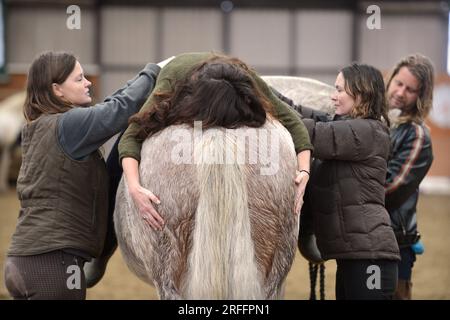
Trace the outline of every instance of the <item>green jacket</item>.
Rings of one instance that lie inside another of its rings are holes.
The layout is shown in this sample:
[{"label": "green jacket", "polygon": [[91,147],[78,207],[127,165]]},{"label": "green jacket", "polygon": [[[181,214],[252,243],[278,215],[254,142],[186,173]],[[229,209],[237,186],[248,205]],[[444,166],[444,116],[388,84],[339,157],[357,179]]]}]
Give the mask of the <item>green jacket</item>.
[{"label": "green jacket", "polygon": [[[274,94],[266,83],[255,73],[253,73],[254,79],[262,91],[274,107],[275,115],[280,122],[291,134],[294,144],[296,153],[306,150],[313,150],[308,133],[298,114],[286,104],[277,97]],[[193,67],[213,56],[213,53],[185,53],[178,56],[168,63],[160,72],[153,92],[141,109],[140,112],[147,110],[152,104],[154,100],[154,92],[165,92],[173,90],[171,84],[178,80],[184,78]],[[136,137],[139,127],[136,123],[131,123],[119,142],[119,155],[120,161],[125,157],[132,157],[140,162],[140,153],[143,140]]]}]

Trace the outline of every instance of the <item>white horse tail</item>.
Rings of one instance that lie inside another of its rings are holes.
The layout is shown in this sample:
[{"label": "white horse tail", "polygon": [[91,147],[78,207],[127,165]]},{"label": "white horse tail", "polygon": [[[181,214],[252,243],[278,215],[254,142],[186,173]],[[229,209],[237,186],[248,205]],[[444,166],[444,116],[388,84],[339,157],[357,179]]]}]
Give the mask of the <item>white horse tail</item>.
[{"label": "white horse tail", "polygon": [[[236,146],[231,135],[222,135],[220,139],[215,136],[203,139],[202,143],[197,144],[195,154],[203,156],[202,161],[198,166],[198,176],[200,196],[195,217],[191,251],[189,255],[189,270],[185,281],[186,299],[263,299],[262,279],[255,260],[254,246],[252,241],[245,174],[244,167],[234,161],[230,164],[224,161],[227,148]],[[214,161],[206,161],[205,155],[211,157]]]}]

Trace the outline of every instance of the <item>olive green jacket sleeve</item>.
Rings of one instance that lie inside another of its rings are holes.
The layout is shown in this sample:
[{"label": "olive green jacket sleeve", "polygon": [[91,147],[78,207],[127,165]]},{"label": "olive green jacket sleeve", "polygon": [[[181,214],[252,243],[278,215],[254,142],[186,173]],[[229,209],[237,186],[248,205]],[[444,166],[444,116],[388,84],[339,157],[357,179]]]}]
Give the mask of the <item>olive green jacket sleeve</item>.
[{"label": "olive green jacket sleeve", "polygon": [[[309,138],[308,132],[300,119],[298,114],[286,104],[273,94],[268,85],[254,72],[251,73],[263,93],[274,106],[275,116],[280,122],[291,134],[294,144],[296,153],[306,150],[312,150],[313,148]],[[212,53],[186,53],[178,56],[163,68],[160,72],[153,92],[141,109],[139,113],[146,111],[151,106],[154,101],[154,92],[168,91],[171,90],[171,84],[187,75],[190,70],[197,64],[211,57]],[[139,161],[141,148],[143,141],[136,137],[140,127],[133,122],[124,133],[119,143],[119,158],[121,162],[124,157],[131,157]]]},{"label": "olive green jacket sleeve", "polygon": [[263,93],[269,100],[272,104],[274,108],[275,115],[282,125],[288,130],[292,137],[295,146],[295,150],[297,154],[305,150],[313,150],[313,145],[311,144],[308,132],[305,126],[301,120],[297,112],[280,99],[275,95],[267,84],[255,73],[253,73],[254,78]]}]

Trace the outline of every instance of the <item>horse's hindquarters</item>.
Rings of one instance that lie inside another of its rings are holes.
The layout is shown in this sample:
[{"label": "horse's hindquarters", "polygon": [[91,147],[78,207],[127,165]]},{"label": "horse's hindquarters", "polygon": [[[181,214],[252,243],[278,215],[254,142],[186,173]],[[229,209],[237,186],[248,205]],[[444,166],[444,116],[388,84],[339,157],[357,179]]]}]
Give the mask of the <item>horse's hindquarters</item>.
[{"label": "horse's hindquarters", "polygon": [[[297,218],[293,213],[295,187],[294,183],[296,159],[290,135],[279,124],[275,125],[268,122],[263,128],[266,132],[256,134],[255,140],[248,139],[238,147],[239,133],[248,134],[244,128],[229,131],[219,130],[223,135],[211,135],[211,130],[204,131],[202,139],[196,140],[195,129],[187,126],[172,126],[146,140],[142,150],[140,172],[142,184],[160,198],[161,204],[156,208],[165,220],[165,229],[160,232],[151,230],[142,220],[132,205],[123,181],[119,187],[115,217],[119,243],[129,266],[140,278],[154,283],[163,299],[191,298],[200,299],[251,299],[276,298],[294,259],[298,230]],[[203,152],[210,151],[209,155],[198,158],[199,149]],[[245,150],[240,161],[237,156],[243,146]],[[252,155],[256,155],[256,163],[249,160]],[[229,141],[235,150],[230,154]]]}]

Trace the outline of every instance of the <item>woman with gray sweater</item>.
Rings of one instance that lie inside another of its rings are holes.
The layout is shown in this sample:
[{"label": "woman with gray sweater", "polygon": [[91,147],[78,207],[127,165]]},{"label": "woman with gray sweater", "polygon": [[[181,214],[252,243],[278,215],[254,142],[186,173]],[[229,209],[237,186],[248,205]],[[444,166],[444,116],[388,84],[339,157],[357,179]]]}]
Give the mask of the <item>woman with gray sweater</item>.
[{"label": "woman with gray sweater", "polygon": [[38,56],[31,65],[28,76],[26,101],[24,105],[24,114],[27,122],[22,131],[23,158],[17,185],[17,190],[20,202],[20,211],[17,226],[12,238],[5,267],[5,284],[13,299],[84,299],[86,295],[86,284],[83,266],[85,262],[100,255],[103,247],[107,225],[108,195],[108,176],[105,164],[99,149],[107,140],[127,127],[129,117],[138,111],[153,88],[160,68],[157,64],[149,64],[123,87],[100,103],[89,107],[92,100],[89,90],[91,83],[85,77],[82,66],[72,54],[66,53],[47,52]]}]

